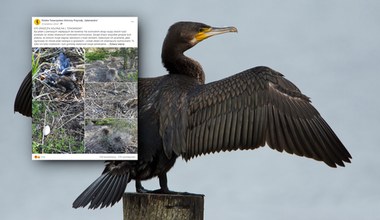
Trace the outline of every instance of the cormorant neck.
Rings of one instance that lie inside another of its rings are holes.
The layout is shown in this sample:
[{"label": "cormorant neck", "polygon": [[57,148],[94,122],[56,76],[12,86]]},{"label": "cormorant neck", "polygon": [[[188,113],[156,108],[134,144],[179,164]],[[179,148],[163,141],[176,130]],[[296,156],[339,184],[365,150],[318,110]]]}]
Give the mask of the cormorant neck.
[{"label": "cormorant neck", "polygon": [[164,49],[162,52],[162,62],[164,66],[170,74],[177,74],[186,75],[195,78],[202,84],[204,84],[205,80],[205,75],[203,70],[200,64],[196,61],[184,55],[183,52],[177,50],[169,51]]}]

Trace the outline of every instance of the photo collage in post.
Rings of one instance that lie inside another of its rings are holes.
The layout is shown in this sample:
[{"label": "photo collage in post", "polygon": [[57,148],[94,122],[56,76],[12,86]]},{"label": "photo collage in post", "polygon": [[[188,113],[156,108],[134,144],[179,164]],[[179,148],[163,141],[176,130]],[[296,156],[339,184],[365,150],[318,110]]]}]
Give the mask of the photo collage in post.
[{"label": "photo collage in post", "polygon": [[32,118],[32,160],[137,160],[137,114],[138,48],[138,22],[137,17],[32,17],[32,24]]}]

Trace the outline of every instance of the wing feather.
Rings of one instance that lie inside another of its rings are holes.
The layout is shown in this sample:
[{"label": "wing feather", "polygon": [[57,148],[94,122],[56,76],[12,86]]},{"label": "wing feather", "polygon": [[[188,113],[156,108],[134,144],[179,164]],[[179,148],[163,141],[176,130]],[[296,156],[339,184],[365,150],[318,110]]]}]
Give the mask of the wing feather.
[{"label": "wing feather", "polygon": [[30,71],[26,76],[23,81],[18,91],[14,104],[14,111],[21,113],[23,115],[30,117],[32,116],[32,72]]},{"label": "wing feather", "polygon": [[188,93],[188,108],[185,126],[186,145],[181,152],[182,157],[189,159],[195,156],[210,153],[243,149],[254,149],[266,144],[270,147],[281,152],[285,150],[288,153],[311,158],[325,162],[329,166],[336,167],[336,165],[344,166],[344,162],[350,162],[351,156],[333,131],[311,104],[309,98],[301,93],[299,89],[292,83],[284,78],[283,75],[267,67],[256,67],[219,81],[199,86],[195,90]]}]

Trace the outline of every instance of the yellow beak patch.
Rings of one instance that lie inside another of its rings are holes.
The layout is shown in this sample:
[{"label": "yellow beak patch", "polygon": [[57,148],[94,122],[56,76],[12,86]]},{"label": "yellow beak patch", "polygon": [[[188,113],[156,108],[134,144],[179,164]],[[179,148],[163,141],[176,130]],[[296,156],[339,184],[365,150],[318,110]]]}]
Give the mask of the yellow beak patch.
[{"label": "yellow beak patch", "polygon": [[212,35],[207,34],[211,32],[212,28],[202,28],[202,30],[195,35],[195,38],[197,42],[199,42],[211,36]]},{"label": "yellow beak patch", "polygon": [[222,34],[230,32],[237,32],[237,29],[234,27],[210,27],[208,28],[202,28],[194,37],[191,42],[191,43],[195,44],[203,40],[215,35]]}]

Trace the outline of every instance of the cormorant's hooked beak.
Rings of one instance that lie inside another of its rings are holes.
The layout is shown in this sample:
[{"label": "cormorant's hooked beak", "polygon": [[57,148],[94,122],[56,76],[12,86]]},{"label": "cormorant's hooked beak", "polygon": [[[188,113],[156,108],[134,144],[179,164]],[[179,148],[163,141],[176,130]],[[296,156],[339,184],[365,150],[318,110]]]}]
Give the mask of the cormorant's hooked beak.
[{"label": "cormorant's hooked beak", "polygon": [[212,36],[232,32],[238,32],[237,28],[232,26],[230,27],[216,27],[202,28],[195,36],[193,40],[193,43],[197,43]]}]

